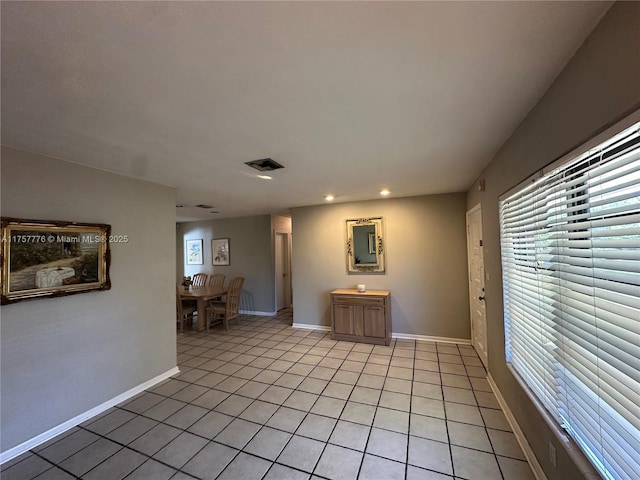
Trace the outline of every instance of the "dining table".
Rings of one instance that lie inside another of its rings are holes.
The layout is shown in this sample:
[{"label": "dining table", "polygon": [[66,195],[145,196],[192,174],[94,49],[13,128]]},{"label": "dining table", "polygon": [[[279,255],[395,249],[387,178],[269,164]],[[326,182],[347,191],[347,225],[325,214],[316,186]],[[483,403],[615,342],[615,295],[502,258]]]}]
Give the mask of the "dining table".
[{"label": "dining table", "polygon": [[197,331],[201,331],[205,330],[207,304],[209,300],[224,296],[228,291],[228,286],[202,286],[198,287],[190,286],[187,288],[180,286],[180,300],[197,300],[197,306],[198,317],[197,324]]}]

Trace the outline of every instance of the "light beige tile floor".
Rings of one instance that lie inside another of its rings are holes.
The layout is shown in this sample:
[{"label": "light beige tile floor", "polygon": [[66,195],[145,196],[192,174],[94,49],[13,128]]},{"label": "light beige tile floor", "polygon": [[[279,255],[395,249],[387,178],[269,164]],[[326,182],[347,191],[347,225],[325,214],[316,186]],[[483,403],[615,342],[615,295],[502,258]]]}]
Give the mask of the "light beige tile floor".
[{"label": "light beige tile floor", "polygon": [[195,479],[274,480],[322,478],[340,480],[448,479],[483,480],[533,480],[531,471],[488,384],[482,363],[471,346],[395,339],[389,347],[332,341],[328,333],[291,328],[292,312],[287,309],[275,317],[244,316],[232,324],[228,332],[220,329],[199,333],[187,330],[177,338],[179,374],[3,465],[1,479],[53,479],[132,480]]}]

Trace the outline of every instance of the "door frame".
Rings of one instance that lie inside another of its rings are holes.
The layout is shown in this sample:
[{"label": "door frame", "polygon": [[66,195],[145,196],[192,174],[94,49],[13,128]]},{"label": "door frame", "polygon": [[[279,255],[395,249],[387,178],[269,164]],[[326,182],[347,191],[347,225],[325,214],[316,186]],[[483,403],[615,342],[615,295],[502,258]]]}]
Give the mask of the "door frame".
[{"label": "door frame", "polygon": [[[476,302],[475,295],[472,291],[471,287],[472,275],[472,258],[470,246],[471,246],[470,231],[470,216],[479,210],[480,222],[480,230],[481,242],[483,241],[482,218],[482,205],[479,203],[466,212],[466,226],[467,248],[468,285],[470,313],[471,341],[485,367],[488,368],[488,346],[487,329],[486,300],[484,307],[484,322],[482,326],[482,334],[484,342],[484,350],[480,351],[476,345],[474,331],[474,302]],[[482,272],[482,285],[485,286],[486,280],[483,244],[481,247],[480,252]]]},{"label": "door frame", "polygon": [[[283,230],[274,230],[274,240],[273,238],[274,254],[274,304],[276,313],[281,309],[291,307],[293,300],[291,270],[292,272],[291,263],[291,232]],[[282,252],[278,252],[276,247],[277,243],[276,239],[278,235],[282,235],[283,246],[286,246],[286,269],[288,298],[285,291],[285,304],[288,300],[288,305],[282,306],[279,305],[279,280],[277,273],[277,264],[279,260],[284,261],[281,257]]]}]

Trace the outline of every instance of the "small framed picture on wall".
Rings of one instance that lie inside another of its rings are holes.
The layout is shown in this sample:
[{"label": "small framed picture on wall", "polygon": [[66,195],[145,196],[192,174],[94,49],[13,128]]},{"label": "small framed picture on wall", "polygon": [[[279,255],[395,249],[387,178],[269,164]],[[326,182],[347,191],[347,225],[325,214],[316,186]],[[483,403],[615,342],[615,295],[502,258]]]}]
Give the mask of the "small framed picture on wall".
[{"label": "small framed picture on wall", "polygon": [[193,239],[191,240],[186,240],[186,253],[185,251],[187,265],[201,265],[204,263],[203,258],[203,239]]},{"label": "small framed picture on wall", "polygon": [[212,239],[212,263],[214,266],[219,265],[219,266],[230,265],[230,259],[229,238],[223,238],[219,239]]}]

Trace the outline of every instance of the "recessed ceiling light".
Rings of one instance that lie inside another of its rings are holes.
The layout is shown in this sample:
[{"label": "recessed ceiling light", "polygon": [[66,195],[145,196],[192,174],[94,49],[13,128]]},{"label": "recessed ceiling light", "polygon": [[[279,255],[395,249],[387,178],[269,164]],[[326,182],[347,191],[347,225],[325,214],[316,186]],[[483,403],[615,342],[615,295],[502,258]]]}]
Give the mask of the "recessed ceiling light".
[{"label": "recessed ceiling light", "polygon": [[258,178],[264,179],[268,179],[268,180],[272,179],[272,177],[268,175],[257,175]]},{"label": "recessed ceiling light", "polygon": [[332,201],[334,200],[334,196],[330,194],[324,197],[326,201]]},{"label": "recessed ceiling light", "polygon": [[380,195],[385,196],[389,195],[390,193],[391,192],[387,189],[384,189],[380,191]]}]

